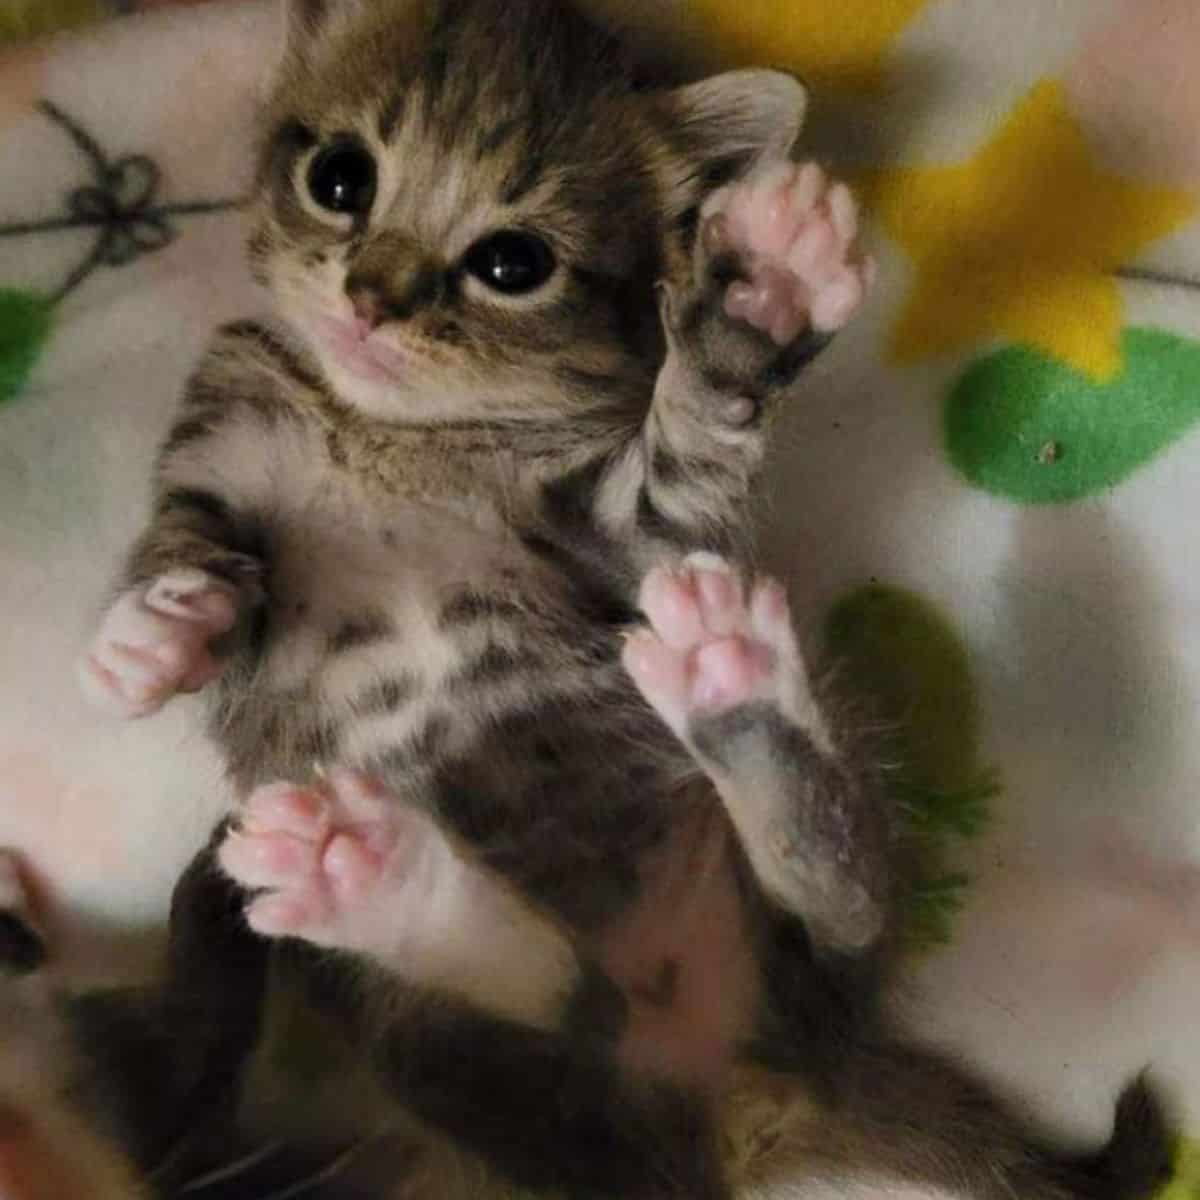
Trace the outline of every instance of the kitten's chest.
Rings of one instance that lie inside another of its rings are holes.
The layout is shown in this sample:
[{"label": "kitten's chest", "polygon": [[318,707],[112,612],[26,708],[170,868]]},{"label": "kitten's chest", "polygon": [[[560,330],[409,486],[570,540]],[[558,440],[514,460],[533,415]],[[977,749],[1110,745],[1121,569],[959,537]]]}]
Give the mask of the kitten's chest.
[{"label": "kitten's chest", "polygon": [[266,566],[265,636],[260,649],[285,648],[298,678],[315,665],[304,644],[338,638],[346,624],[387,615],[393,628],[418,625],[448,591],[483,580],[528,571],[532,564],[512,531],[514,520],[530,503],[511,455],[494,454],[487,463],[417,431],[359,427],[300,413],[269,428],[232,420],[222,432],[226,442],[216,469],[220,493],[232,496],[251,525]]},{"label": "kitten's chest", "polygon": [[[226,673],[217,728],[242,788],[269,777],[305,777],[315,763],[361,767],[425,804],[442,765],[477,759],[480,739],[511,715],[573,697],[604,697],[629,690],[617,668],[619,633],[593,620],[576,605],[578,581],[555,569],[523,543],[512,518],[523,510],[518,483],[442,493],[389,490],[328,468],[305,475],[306,462],[280,462],[270,504],[259,511],[265,563],[265,600],[247,631],[239,670]],[[531,776],[527,753],[520,753],[507,773],[496,760],[487,767],[488,795],[502,806],[546,782]],[[525,725],[508,729],[498,761],[531,733]]]},{"label": "kitten's chest", "polygon": [[333,478],[273,512],[267,531],[269,574],[261,649],[276,685],[295,689],[356,651],[402,643],[415,672],[437,678],[455,655],[459,638],[441,616],[448,603],[461,594],[486,592],[498,579],[526,589],[546,586],[535,578],[526,554],[495,506],[483,497],[432,502],[377,496],[351,482]]}]

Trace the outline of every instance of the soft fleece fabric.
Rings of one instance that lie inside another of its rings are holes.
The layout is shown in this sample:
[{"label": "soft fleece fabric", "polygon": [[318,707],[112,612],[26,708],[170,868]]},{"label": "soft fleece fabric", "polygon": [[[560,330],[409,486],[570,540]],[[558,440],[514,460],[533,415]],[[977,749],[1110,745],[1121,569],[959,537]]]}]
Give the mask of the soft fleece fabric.
[{"label": "soft fleece fabric", "polygon": [[[945,799],[947,828],[994,784],[987,832],[958,844],[953,865],[971,877],[947,945],[920,958],[896,1003],[921,1033],[970,1054],[1068,1138],[1102,1138],[1119,1084],[1148,1063],[1171,1089],[1187,1126],[1200,1130],[1200,740],[1195,736],[1200,669],[1200,89],[1200,7],[1188,0],[839,0],[680,0],[679,19],[727,58],[792,67],[814,85],[812,152],[854,177],[867,201],[881,284],[864,314],[815,366],[780,425],[771,491],[770,559],[791,581],[796,613],[809,641],[847,657],[903,720],[904,786]],[[241,262],[238,214],[221,206],[247,186],[248,117],[275,46],[275,5],[250,0],[144,14],[10,50],[0,62],[0,718],[0,840],[27,854],[66,971],[131,975],[150,969],[172,880],[226,801],[190,700],[145,723],[120,727],[89,713],[77,696],[72,672],[120,552],[144,516],[148,467],[183,376],[216,323],[258,306]],[[61,218],[74,202],[77,222],[31,232],[24,227]],[[1173,1200],[1200,1195],[1200,1180],[1176,1183]]]}]

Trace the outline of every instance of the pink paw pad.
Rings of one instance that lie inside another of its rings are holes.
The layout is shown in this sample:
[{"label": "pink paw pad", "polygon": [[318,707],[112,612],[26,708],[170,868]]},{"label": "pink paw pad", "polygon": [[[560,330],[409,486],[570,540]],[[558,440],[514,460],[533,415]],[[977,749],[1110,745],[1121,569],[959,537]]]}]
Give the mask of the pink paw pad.
[{"label": "pink paw pad", "polygon": [[806,679],[792,627],[784,588],[774,580],[763,576],[746,585],[727,563],[709,554],[692,555],[678,568],[655,568],[643,580],[640,602],[651,628],[631,636],[625,645],[624,664],[641,691],[675,733],[684,739],[692,717],[710,715],[761,699],[779,704],[790,717],[796,709],[795,696],[806,689]]},{"label": "pink paw pad", "polygon": [[726,313],[767,332],[778,345],[788,345],[807,328],[830,334],[845,325],[861,303],[874,278],[874,263],[857,252],[858,210],[852,194],[844,184],[830,182],[817,164],[775,163],[713,194],[702,210],[702,236],[708,253],[733,252],[742,258],[747,279],[731,284],[725,296]]},{"label": "pink paw pad", "polygon": [[218,853],[221,868],[236,882],[257,893],[246,908],[247,921],[256,932],[269,937],[298,937],[319,945],[375,952],[390,948],[402,923],[401,895],[421,850],[442,837],[430,818],[398,800],[370,777],[357,771],[335,770],[326,782],[310,787],[281,782],[260,787],[245,802],[238,827],[228,834]]},{"label": "pink paw pad", "polygon": [[220,666],[208,647],[212,639],[232,629],[237,617],[237,597],[233,587],[199,570],[183,570],[163,576],[147,587],[134,589],[123,594],[108,611],[92,644],[79,666],[80,683],[87,698],[99,707],[124,717],[142,717],[154,713],[176,693],[199,690],[219,674]]}]

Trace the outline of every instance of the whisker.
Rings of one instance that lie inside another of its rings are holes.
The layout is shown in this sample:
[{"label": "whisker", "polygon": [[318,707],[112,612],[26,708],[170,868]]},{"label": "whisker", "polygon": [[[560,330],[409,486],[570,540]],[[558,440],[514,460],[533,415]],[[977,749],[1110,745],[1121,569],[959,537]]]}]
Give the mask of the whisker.
[{"label": "whisker", "polygon": [[146,1181],[152,1183],[173,1171],[179,1162],[185,1155],[196,1139],[196,1131],[181,1136],[164,1154],[158,1164],[148,1171],[146,1175]]},{"label": "whisker", "polygon": [[279,1152],[283,1146],[283,1141],[273,1141],[259,1148],[227,1165],[204,1174],[188,1182],[179,1188],[179,1194],[186,1194],[196,1192],[245,1172]]},{"label": "whisker", "polygon": [[329,1164],[304,1180],[297,1181],[281,1190],[264,1195],[261,1200],[289,1200],[334,1179],[346,1169],[367,1147],[380,1140],[383,1134],[375,1137],[365,1139],[340,1154]]}]

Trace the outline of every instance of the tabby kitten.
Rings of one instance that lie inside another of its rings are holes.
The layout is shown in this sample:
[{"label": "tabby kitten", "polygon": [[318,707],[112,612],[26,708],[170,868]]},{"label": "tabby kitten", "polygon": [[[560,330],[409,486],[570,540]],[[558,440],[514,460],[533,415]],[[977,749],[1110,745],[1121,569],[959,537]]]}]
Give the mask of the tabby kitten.
[{"label": "tabby kitten", "polygon": [[[556,0],[293,0],[283,71],[267,111],[250,253],[277,307],[273,322],[245,321],[222,330],[188,384],[181,411],[161,451],[153,513],[82,672],[89,691],[131,717],[157,710],[174,693],[208,687],[213,730],[244,803],[216,852],[225,874],[244,888],[250,928],[264,939],[281,939],[280,969],[311,981],[316,1000],[351,1034],[384,1099],[346,1122],[417,1118],[411,1150],[397,1163],[394,1195],[480,1195],[510,1183],[579,1195],[714,1198],[906,1181],[979,1197],[1143,1196],[1162,1161],[1155,1113],[1138,1089],[1124,1103],[1112,1150],[1088,1161],[1054,1157],[952,1064],[903,1046],[883,1027],[875,987],[893,941],[897,869],[886,802],[810,688],[779,587],[728,565],[750,556],[749,499],[768,416],[802,364],[861,300],[870,272],[854,251],[855,213],[849,194],[812,166],[792,166],[804,95],[790,78],[768,71],[740,71],[673,88],[640,80],[619,40]],[[265,941],[226,929],[206,961],[201,919],[226,884],[203,860],[177,893],[174,1001],[180,1044],[194,1069],[172,1069],[176,1114],[248,1103],[258,1071],[240,1068],[256,1036],[265,987]],[[227,955],[238,960],[224,987],[213,986]]]}]

